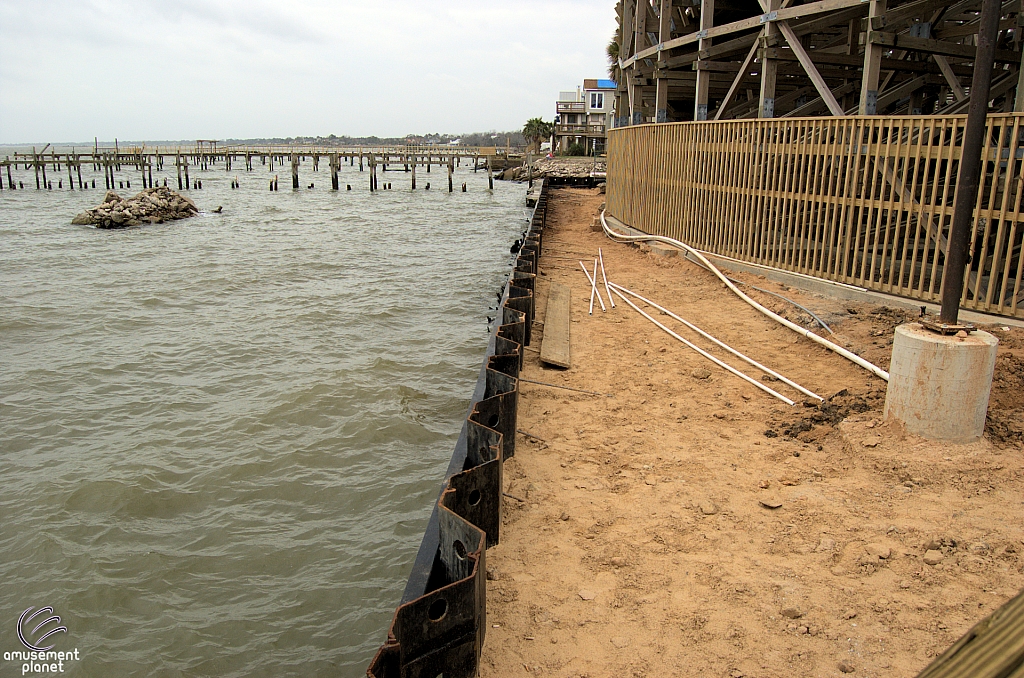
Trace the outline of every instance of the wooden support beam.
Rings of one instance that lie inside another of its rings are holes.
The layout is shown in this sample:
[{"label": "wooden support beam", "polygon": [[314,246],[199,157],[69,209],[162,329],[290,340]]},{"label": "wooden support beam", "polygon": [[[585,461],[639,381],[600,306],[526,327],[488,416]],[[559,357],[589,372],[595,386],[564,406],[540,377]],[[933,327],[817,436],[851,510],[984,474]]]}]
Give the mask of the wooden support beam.
[{"label": "wooden support beam", "polygon": [[[927,73],[942,74],[937,64],[929,61],[903,61],[884,57],[880,62],[880,70],[897,71],[905,73],[923,74]],[[863,62],[863,56],[845,54],[823,53],[819,50],[815,50],[812,59],[816,65],[826,65],[845,66],[857,69],[859,78],[859,69]],[[783,61],[797,61],[796,55],[789,50],[773,47],[759,51],[758,56],[764,58],[771,58]],[[964,76],[969,75],[970,67],[952,64],[947,61],[952,73]]]},{"label": "wooden support beam", "polygon": [[[868,40],[865,46],[861,91],[858,109],[858,115],[875,115],[877,110],[877,102],[879,85],[880,63],[884,51],[883,47]],[[869,35],[873,28],[884,25],[886,10],[886,0],[870,0],[868,16],[868,25]]]},{"label": "wooden support beam", "polygon": [[[919,38],[908,35],[882,31],[873,30],[868,33],[867,39],[869,44],[891,49],[895,48],[912,51],[949,56],[973,60],[976,56],[976,46],[931,39]],[[1018,53],[1007,50],[995,50],[995,61],[1003,63],[1018,63],[1020,58]]]},{"label": "wooden support beam", "polygon": [[[643,101],[644,93],[644,87],[634,68],[632,76],[629,80],[630,88],[630,110],[631,124],[641,124],[645,122]],[[649,0],[638,0],[635,11],[634,22],[634,33],[633,42],[638,53],[648,46],[647,29],[647,23]]]},{"label": "wooden support beam", "polygon": [[946,57],[938,54],[933,54],[932,58],[939,67],[943,76],[950,87],[957,101],[962,101],[966,96],[964,89],[959,80],[953,71]]},{"label": "wooden support beam", "polygon": [[750,68],[759,46],[756,39],[752,44],[740,68],[727,93],[723,99],[715,115],[714,120],[719,120],[728,107],[743,81],[748,76]]},{"label": "wooden support beam", "polygon": [[[703,69],[698,69],[696,81],[695,106],[694,119],[698,121],[708,120],[708,90],[710,82],[710,73]],[[715,0],[701,0],[700,33],[706,35],[709,29],[713,27]],[[706,51],[711,45],[711,38],[699,38],[698,45],[698,51]]]},{"label": "wooden support beam", "polygon": [[834,116],[843,116],[844,112],[810,58],[799,39],[785,21],[778,21],[778,28],[785,38],[819,94]]},{"label": "wooden support beam", "polygon": [[[775,104],[778,64],[778,60],[770,59],[764,59],[761,64],[761,76],[758,115],[759,118],[775,118]],[[777,21],[767,22],[762,31],[762,44],[770,40],[779,33]],[[773,12],[777,15],[782,0],[765,0],[759,0],[770,16]]]},{"label": "wooden support beam", "polygon": [[[811,115],[828,106],[820,96],[802,105],[779,117],[802,117]],[[834,88],[831,92],[834,98],[837,98],[856,91],[857,87],[854,82],[849,82]]]},{"label": "wooden support beam", "polygon": [[[668,122],[669,81],[663,78],[658,78],[656,84],[655,122]],[[660,0],[659,45],[671,39],[673,0]],[[662,56],[659,51],[659,62]]]},{"label": "wooden support beam", "polygon": [[1022,50],[1022,58],[1018,72],[1018,81],[1013,111],[1020,112],[1024,111],[1024,50]]},{"label": "wooden support beam", "polygon": [[[836,10],[862,6],[863,0],[820,0],[793,7],[783,7],[781,2],[773,9],[760,16],[751,17],[708,29],[706,34],[700,31],[679,37],[657,46],[645,49],[638,46],[637,53],[620,62],[620,67],[624,68],[632,66],[639,60],[655,57],[658,51],[672,49],[694,43],[703,38],[714,38],[760,27],[766,23],[781,20],[793,20],[824,13],[832,13]],[[772,12],[776,12],[774,16],[769,16]]]}]

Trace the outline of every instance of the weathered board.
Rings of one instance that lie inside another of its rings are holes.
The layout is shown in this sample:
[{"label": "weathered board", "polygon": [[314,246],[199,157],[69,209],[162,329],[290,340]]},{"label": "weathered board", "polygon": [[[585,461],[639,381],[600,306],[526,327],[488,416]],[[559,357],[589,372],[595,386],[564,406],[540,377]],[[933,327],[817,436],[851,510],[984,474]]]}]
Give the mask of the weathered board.
[{"label": "weathered board", "polygon": [[552,282],[548,294],[544,327],[544,333],[541,347],[540,360],[545,363],[567,368],[571,368],[570,349],[570,287]]},{"label": "weathered board", "polygon": [[976,625],[920,674],[917,678],[1016,678],[1024,674],[1024,591]]}]

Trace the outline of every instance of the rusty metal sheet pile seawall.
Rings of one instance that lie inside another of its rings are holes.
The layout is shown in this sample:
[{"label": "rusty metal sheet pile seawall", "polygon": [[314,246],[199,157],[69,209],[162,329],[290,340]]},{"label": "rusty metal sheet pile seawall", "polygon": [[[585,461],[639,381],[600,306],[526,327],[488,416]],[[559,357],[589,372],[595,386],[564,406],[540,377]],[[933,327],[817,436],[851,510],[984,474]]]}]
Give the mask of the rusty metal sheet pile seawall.
[{"label": "rusty metal sheet pile seawall", "polygon": [[503,496],[502,469],[504,460],[514,455],[520,369],[523,364],[524,347],[529,344],[535,309],[534,296],[537,266],[547,209],[547,183],[545,179],[528,229],[501,299],[499,322],[490,335],[486,357],[471,401],[471,405],[401,601],[395,613],[386,640],[366,670],[369,678],[469,678],[476,676],[486,628],[485,549],[499,542]]}]

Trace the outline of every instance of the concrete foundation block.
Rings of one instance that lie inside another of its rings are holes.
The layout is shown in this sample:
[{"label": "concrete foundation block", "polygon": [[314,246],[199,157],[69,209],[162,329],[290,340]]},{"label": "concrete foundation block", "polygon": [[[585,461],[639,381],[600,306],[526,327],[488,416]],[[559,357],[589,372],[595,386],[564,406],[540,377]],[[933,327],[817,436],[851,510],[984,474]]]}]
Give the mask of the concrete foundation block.
[{"label": "concrete foundation block", "polygon": [[672,246],[657,242],[652,242],[650,245],[650,252],[652,255],[664,257],[675,257],[679,255],[680,250]]},{"label": "concrete foundation block", "polygon": [[885,416],[901,421],[909,432],[930,439],[967,443],[979,440],[984,430],[998,343],[997,339],[987,332],[977,331],[964,337],[939,335],[928,330],[918,323],[909,323],[896,328],[889,372],[890,376],[885,403]]}]

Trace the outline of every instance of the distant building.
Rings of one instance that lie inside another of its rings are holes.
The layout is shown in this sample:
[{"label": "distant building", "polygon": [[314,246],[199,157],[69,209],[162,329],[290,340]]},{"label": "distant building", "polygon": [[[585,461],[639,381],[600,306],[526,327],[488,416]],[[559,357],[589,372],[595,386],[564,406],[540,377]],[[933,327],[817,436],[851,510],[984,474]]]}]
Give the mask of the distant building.
[{"label": "distant building", "polygon": [[570,146],[575,143],[583,147],[587,155],[600,154],[605,152],[607,131],[611,126],[613,112],[616,83],[605,79],[585,79],[582,87],[574,91],[560,91],[556,107],[554,130],[554,152],[559,153],[568,152]]}]

